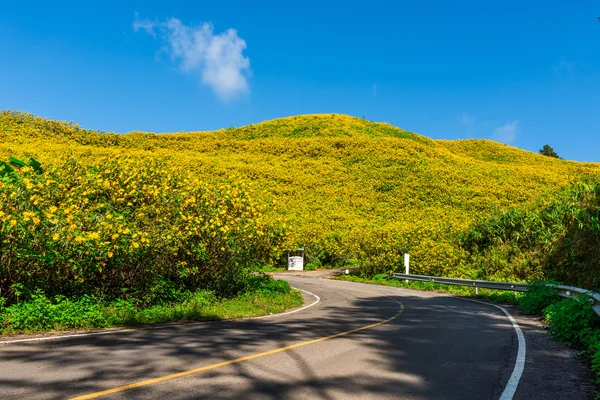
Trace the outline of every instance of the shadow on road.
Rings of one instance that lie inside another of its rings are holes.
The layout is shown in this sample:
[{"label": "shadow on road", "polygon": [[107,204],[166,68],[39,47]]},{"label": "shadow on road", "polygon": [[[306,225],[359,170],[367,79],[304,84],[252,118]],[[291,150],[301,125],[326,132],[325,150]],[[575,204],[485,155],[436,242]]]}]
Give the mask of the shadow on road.
[{"label": "shadow on road", "polygon": [[[230,398],[290,399],[295,398],[382,398],[389,397],[422,399],[497,398],[513,368],[516,339],[506,318],[490,307],[446,297],[395,294],[390,296],[404,305],[406,311],[389,323],[341,337],[173,380],[123,392],[119,395],[128,398],[152,397],[225,399]],[[316,290],[326,291],[321,304],[296,314],[279,318],[188,325],[129,333],[18,345],[0,346],[0,388],[3,398],[67,398],[183,371],[338,333],[375,323],[396,314],[400,306],[389,298],[342,289],[338,292],[323,286]]]}]

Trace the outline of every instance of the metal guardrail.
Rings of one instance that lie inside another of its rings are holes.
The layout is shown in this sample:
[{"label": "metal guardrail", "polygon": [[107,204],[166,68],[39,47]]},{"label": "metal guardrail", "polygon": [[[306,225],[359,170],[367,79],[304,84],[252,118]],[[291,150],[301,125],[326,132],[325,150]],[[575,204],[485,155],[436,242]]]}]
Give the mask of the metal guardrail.
[{"label": "metal guardrail", "polygon": [[[484,288],[498,290],[505,290],[523,292],[527,291],[527,283],[501,282],[478,280],[474,280],[451,278],[438,277],[421,275],[395,273],[390,275],[391,278],[434,283],[454,285],[469,287],[478,288]],[[596,314],[600,316],[600,294],[598,293],[572,286],[556,285],[548,285],[556,290],[558,295],[565,298],[571,298],[583,294],[589,296],[592,308]]]},{"label": "metal guardrail", "polygon": [[477,288],[485,288],[499,290],[505,290],[518,291],[522,292],[526,291],[527,284],[521,283],[512,283],[498,282],[479,280],[471,280],[452,278],[447,278],[430,276],[407,274],[402,274],[396,273],[391,275],[393,278],[418,281],[439,283],[442,284],[465,286]]},{"label": "metal guardrail", "polygon": [[557,285],[547,285],[554,288],[557,292],[559,296],[563,297],[568,298],[584,294],[590,296],[590,302],[595,313],[600,316],[600,294],[598,293],[576,287],[571,286]]}]

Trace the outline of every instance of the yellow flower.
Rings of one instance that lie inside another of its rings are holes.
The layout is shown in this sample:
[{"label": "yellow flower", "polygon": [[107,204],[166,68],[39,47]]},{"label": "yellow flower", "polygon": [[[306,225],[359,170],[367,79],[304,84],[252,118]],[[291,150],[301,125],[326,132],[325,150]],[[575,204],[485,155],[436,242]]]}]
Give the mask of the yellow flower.
[{"label": "yellow flower", "polygon": [[57,233],[53,234],[52,238],[55,242],[56,241],[59,239],[59,235],[60,234]]},{"label": "yellow flower", "polygon": [[34,216],[35,216],[35,213],[27,211],[29,212],[23,212],[23,220],[27,222],[28,221]]},{"label": "yellow flower", "polygon": [[9,223],[11,228],[15,226],[17,222],[17,221],[13,219],[14,220],[9,221],[11,222]]}]

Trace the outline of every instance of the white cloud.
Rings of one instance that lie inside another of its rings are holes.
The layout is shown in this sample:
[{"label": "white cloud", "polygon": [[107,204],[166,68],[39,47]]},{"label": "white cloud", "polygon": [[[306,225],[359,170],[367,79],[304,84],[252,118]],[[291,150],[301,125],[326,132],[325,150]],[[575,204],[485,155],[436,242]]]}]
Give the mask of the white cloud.
[{"label": "white cloud", "polygon": [[574,72],[574,63],[571,62],[567,60],[563,57],[559,63],[554,66],[554,70],[555,74],[559,77],[566,76],[572,76]]},{"label": "white cloud", "polygon": [[516,139],[518,130],[518,121],[506,122],[503,126],[502,126],[494,130],[492,134],[492,139],[506,144],[511,144]]},{"label": "white cloud", "polygon": [[462,115],[458,117],[458,121],[464,126],[469,134],[471,133],[476,122],[476,118],[473,116],[468,115],[467,113],[463,113]]},{"label": "white cloud", "polygon": [[171,18],[162,22],[158,20],[140,20],[136,12],[133,28],[136,32],[142,30],[163,42],[163,49],[179,67],[181,71],[191,74],[199,73],[202,83],[210,87],[219,98],[224,101],[235,99],[241,94],[249,92],[248,78],[250,73],[250,59],[242,54],[246,47],[246,43],[234,29],[229,29],[221,33],[215,34],[213,25],[209,22],[194,26],[183,24],[178,18]]},{"label": "white cloud", "polygon": [[158,23],[158,21],[141,20],[139,19],[139,15],[136,11],[133,26],[135,32],[140,31],[138,30],[143,30],[148,34],[154,37],[156,37],[154,30],[154,28]]}]

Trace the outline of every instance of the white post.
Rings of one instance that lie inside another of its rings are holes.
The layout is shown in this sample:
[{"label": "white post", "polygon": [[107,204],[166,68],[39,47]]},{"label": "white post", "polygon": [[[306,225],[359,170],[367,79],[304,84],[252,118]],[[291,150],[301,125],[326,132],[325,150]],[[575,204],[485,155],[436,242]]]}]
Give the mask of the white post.
[{"label": "white post", "polygon": [[[410,258],[408,253],[406,253],[404,254],[404,258],[405,274],[409,275],[409,259]],[[406,283],[408,283],[408,280],[405,280]]]}]

